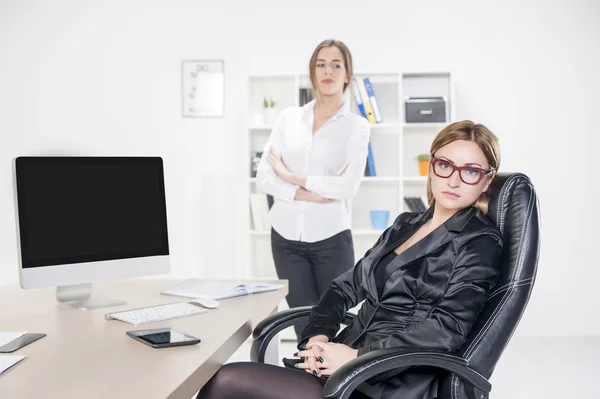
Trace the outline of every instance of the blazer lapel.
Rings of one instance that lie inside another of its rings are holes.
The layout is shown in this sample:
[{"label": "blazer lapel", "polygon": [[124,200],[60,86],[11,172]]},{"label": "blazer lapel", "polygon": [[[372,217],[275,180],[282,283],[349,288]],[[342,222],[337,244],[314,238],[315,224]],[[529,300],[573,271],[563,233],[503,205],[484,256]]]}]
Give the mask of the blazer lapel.
[{"label": "blazer lapel", "polygon": [[431,208],[409,221],[394,227],[394,229],[386,240],[371,254],[371,258],[368,265],[363,264],[364,269],[363,274],[363,278],[367,283],[367,292],[371,294],[376,300],[377,296],[377,292],[375,278],[373,271],[374,267],[376,267],[382,256],[395,248],[411,236],[424,223],[430,218],[433,212],[433,208]]},{"label": "blazer lapel", "polygon": [[410,221],[399,226],[399,227],[386,241],[379,251],[378,256],[380,257],[387,253],[392,249],[396,247],[405,241],[417,231],[426,221],[430,219],[433,213],[433,208],[429,208],[428,210],[414,218]]},{"label": "blazer lapel", "polygon": [[[459,211],[429,234],[397,256],[386,266],[385,275],[388,276],[397,269],[418,259],[421,258],[452,241],[476,213],[476,208],[470,207]],[[382,256],[395,248],[407,239],[423,225],[431,216],[423,213],[422,217],[416,219],[405,229],[406,233],[401,234],[398,232],[399,239],[387,245],[385,250],[379,255]]]},{"label": "blazer lapel", "polygon": [[448,230],[444,223],[429,234],[397,256],[395,258],[386,268],[386,275],[399,268],[436,250],[436,249],[445,245],[451,241],[456,237],[457,233]]}]

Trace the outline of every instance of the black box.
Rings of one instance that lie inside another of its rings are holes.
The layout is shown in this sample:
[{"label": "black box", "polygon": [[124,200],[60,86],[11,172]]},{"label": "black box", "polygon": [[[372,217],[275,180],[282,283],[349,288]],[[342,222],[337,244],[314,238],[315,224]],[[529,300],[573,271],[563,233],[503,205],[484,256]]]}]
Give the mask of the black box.
[{"label": "black box", "polygon": [[444,97],[408,97],[405,101],[405,117],[406,123],[444,123],[447,121],[446,110],[446,101]]}]

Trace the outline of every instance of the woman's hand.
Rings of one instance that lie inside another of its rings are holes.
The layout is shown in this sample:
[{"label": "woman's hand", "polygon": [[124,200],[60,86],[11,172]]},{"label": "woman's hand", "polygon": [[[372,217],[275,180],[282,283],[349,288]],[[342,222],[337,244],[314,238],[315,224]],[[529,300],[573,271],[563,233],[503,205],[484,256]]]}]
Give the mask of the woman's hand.
[{"label": "woman's hand", "polygon": [[[318,194],[308,190],[307,191],[304,187],[300,187],[296,192],[294,199],[296,200],[303,201],[321,203],[330,203],[335,201],[335,200],[324,197]],[[346,165],[343,169],[338,176],[342,176],[346,171],[349,165]]]},{"label": "woman's hand", "polygon": [[293,184],[297,184],[298,177],[293,174],[282,161],[280,156],[276,154],[276,153],[273,147],[271,147],[268,156],[268,161],[270,165],[276,174],[283,180],[288,183]]},{"label": "woman's hand", "polygon": [[[327,336],[323,335],[318,335],[310,338],[305,346],[306,350],[294,354],[295,357],[304,357],[304,363],[295,364],[297,368],[303,368],[306,372],[311,373],[315,375],[320,375],[320,371],[317,365],[317,357],[320,356],[320,348],[316,347],[317,355],[309,350],[316,344],[321,344],[326,343],[330,340]],[[299,353],[306,353],[306,356],[300,356]]]},{"label": "woman's hand", "polygon": [[303,201],[321,203],[330,203],[335,201],[332,199],[326,198],[319,195],[313,192],[300,187],[296,192],[294,199],[299,201]]},{"label": "woman's hand", "polygon": [[313,360],[317,369],[316,375],[330,375],[343,365],[357,357],[358,350],[353,349],[346,345],[326,342],[314,342],[309,350],[307,343],[307,349],[303,351],[298,352],[298,357],[304,357],[305,361],[296,365],[296,367],[305,369],[308,372],[313,372],[314,370],[311,360]]}]

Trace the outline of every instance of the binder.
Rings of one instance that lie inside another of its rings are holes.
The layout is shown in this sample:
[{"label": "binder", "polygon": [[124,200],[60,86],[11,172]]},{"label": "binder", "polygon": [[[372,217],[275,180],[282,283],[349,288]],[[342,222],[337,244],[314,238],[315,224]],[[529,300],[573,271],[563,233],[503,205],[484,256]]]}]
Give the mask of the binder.
[{"label": "binder", "polygon": [[300,88],[299,91],[299,106],[303,106],[313,100],[314,98],[312,91],[310,88]]},{"label": "binder", "polygon": [[353,92],[359,111],[363,117],[367,118],[368,119],[365,109],[363,101],[361,97],[356,79],[352,79],[352,88]]},{"label": "binder", "polygon": [[427,210],[427,206],[426,204],[421,197],[416,197],[411,196],[407,197],[404,197],[404,201],[407,205],[410,211],[413,212],[423,212]]},{"label": "binder", "polygon": [[368,77],[365,77],[363,80],[366,90],[371,106],[373,110],[374,116],[377,123],[381,123],[383,121],[381,113],[378,104],[377,100],[374,93],[373,87]]},{"label": "binder", "polygon": [[360,94],[367,118],[370,123],[375,124],[376,121],[372,106],[370,102],[363,78],[357,76],[356,79]]},{"label": "binder", "polygon": [[[372,123],[369,119],[368,114],[366,109],[366,105],[369,105],[368,98],[365,93],[366,104],[364,101],[357,80],[362,78],[357,77],[352,80],[352,89],[360,114]],[[365,167],[365,176],[376,176],[376,172],[372,149],[370,140],[368,146],[368,150],[367,161]]]},{"label": "binder", "polygon": [[409,211],[411,212],[415,212],[417,211],[414,207],[414,205],[410,199],[410,197],[404,197],[404,201],[407,206]]},{"label": "binder", "polygon": [[371,141],[369,141],[368,146],[368,151],[366,167],[366,176],[376,176],[376,171],[373,154],[371,143]]}]

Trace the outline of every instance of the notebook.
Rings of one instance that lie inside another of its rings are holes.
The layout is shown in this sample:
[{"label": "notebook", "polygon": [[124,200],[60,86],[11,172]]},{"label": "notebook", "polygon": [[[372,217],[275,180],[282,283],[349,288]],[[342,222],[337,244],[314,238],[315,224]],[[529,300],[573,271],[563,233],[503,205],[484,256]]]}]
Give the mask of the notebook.
[{"label": "notebook", "polygon": [[190,279],[181,283],[162,292],[161,294],[193,298],[207,298],[216,300],[276,290],[284,287],[284,284],[275,284],[259,282],[244,283],[242,284],[234,282],[216,281],[201,279]]}]

